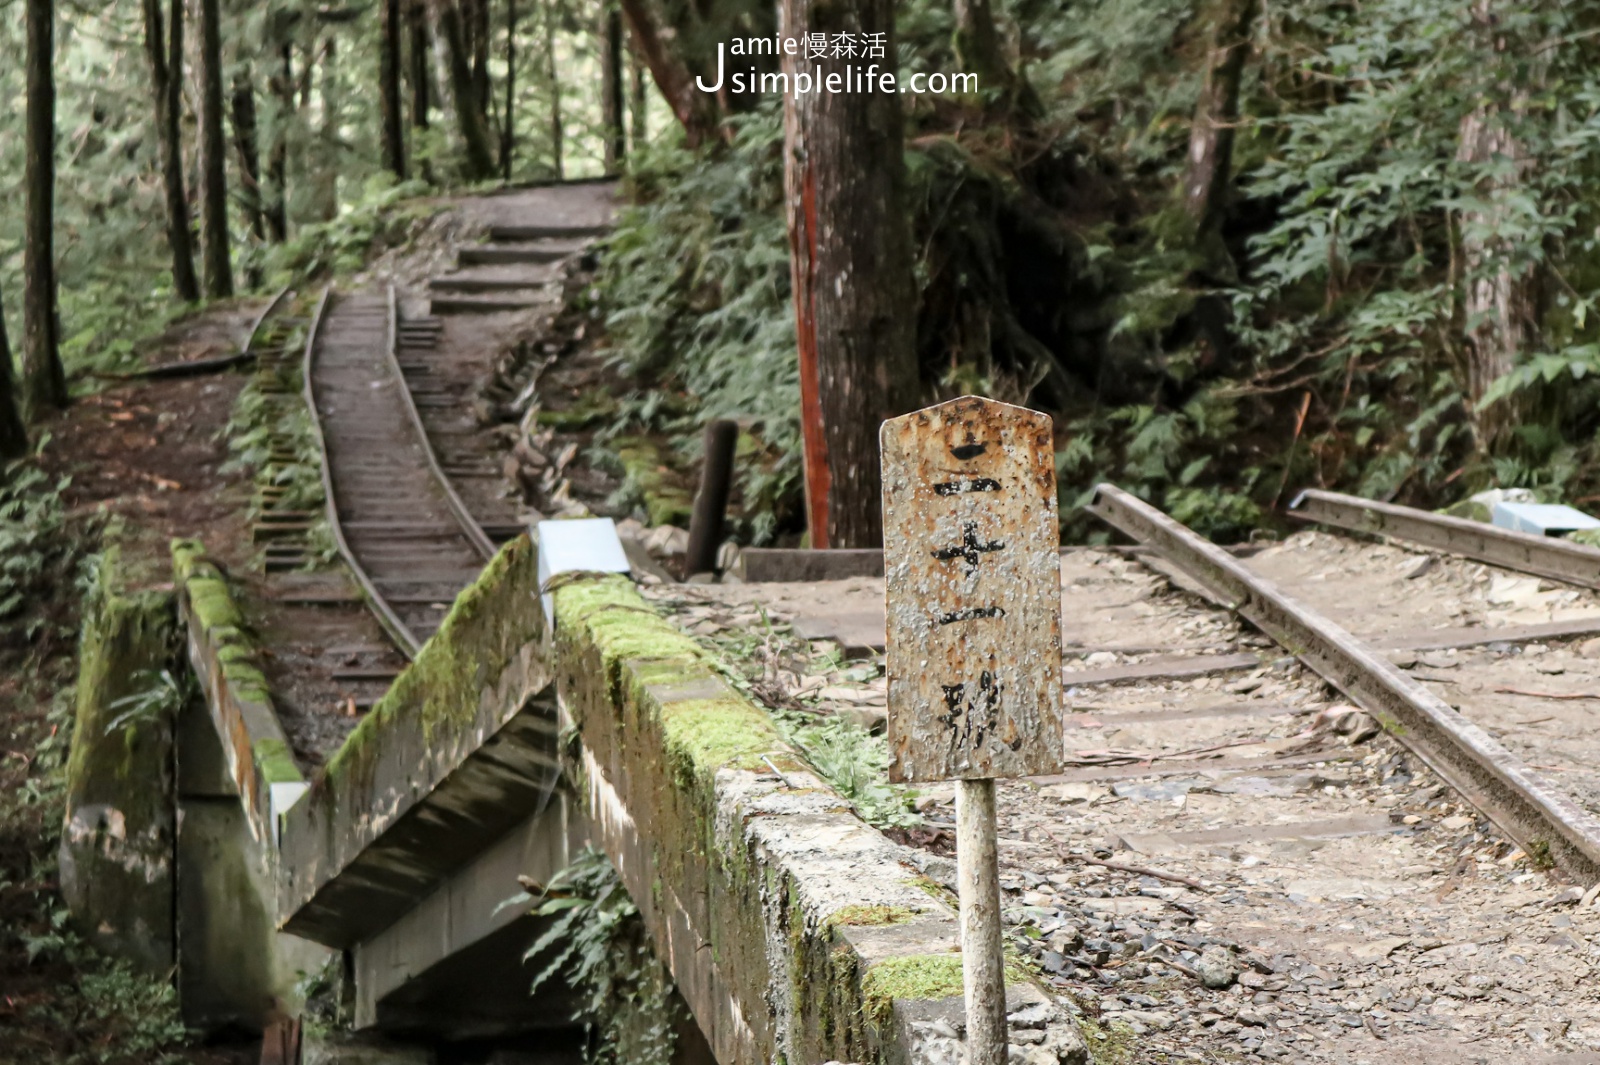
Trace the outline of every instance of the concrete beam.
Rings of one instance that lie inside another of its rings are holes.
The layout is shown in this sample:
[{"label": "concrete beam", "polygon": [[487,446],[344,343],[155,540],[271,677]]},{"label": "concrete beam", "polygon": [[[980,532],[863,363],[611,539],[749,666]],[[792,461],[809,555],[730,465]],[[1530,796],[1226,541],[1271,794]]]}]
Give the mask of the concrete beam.
[{"label": "concrete beam", "polygon": [[[527,818],[474,859],[455,870],[431,895],[382,931],[355,946],[352,955],[355,989],[354,1025],[360,1029],[380,1024],[385,999],[428,975],[434,968],[527,917],[528,906],[501,906],[520,891],[518,876],[526,876],[545,884],[567,865],[571,853],[582,845],[588,826],[564,795],[557,794],[545,808]],[[533,1008],[525,982],[518,990],[521,1017],[526,1021]],[[531,935],[514,937],[509,946],[518,960],[533,940]],[[551,1019],[561,1024],[571,1023],[562,1015]],[[404,1018],[391,1018],[387,1028]]]}]

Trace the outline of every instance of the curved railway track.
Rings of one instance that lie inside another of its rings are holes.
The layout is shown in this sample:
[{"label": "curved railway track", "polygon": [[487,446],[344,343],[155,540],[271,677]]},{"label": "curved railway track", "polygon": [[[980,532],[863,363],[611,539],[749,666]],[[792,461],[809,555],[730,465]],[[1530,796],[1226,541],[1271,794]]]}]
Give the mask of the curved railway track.
[{"label": "curved railway track", "polygon": [[304,359],[305,398],[321,448],[328,520],[338,547],[379,622],[407,657],[413,657],[438,626],[452,602],[493,555],[493,546],[469,514],[438,466],[395,358],[400,329],[394,293],[341,295],[329,288],[321,298],[306,340]]}]

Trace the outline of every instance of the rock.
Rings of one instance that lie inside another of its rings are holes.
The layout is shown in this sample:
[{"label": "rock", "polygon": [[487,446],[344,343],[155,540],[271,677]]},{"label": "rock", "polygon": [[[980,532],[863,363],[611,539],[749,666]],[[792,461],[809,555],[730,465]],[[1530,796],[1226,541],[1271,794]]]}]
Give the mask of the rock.
[{"label": "rock", "polygon": [[1600,635],[1586,640],[1577,646],[1576,650],[1581,657],[1588,658],[1600,658]]},{"label": "rock", "polygon": [[1474,818],[1464,815],[1454,815],[1441,820],[1440,826],[1449,831],[1461,831],[1473,825]]},{"label": "rock", "polygon": [[1035,1002],[1008,1015],[1008,1025],[1014,1029],[1043,1029],[1059,1016],[1056,1010],[1049,1002]]},{"label": "rock", "polygon": [[1170,1012],[1154,1010],[1130,1010],[1123,1013],[1123,1018],[1132,1023],[1144,1025],[1149,1028],[1163,1031],[1172,1027],[1176,1022],[1176,1017]]},{"label": "rock", "polygon": [[1223,989],[1232,985],[1237,979],[1240,973],[1240,966],[1232,951],[1218,944],[1213,944],[1205,948],[1193,965],[1203,985],[1212,989]]},{"label": "rock", "polygon": [[1390,937],[1356,945],[1350,948],[1350,954],[1355,960],[1368,963],[1378,961],[1411,942],[1410,937]]},{"label": "rock", "polygon": [[686,552],[688,544],[688,531],[672,525],[663,525],[651,529],[643,541],[646,548],[650,553],[659,557],[672,558],[681,556]]},{"label": "rock", "polygon": [[1433,570],[1437,562],[1435,556],[1429,555],[1415,561],[1403,573],[1403,579],[1412,580],[1422,577]]},{"label": "rock", "polygon": [[1069,1021],[1052,1025],[1048,1030],[1044,1047],[1052,1052],[1055,1065],[1090,1065],[1090,1057],[1088,1047],[1074,1024]]},{"label": "rock", "polygon": [[1563,905],[1580,901],[1585,894],[1585,890],[1577,886],[1569,886],[1558,893],[1546,903],[1550,906]]},{"label": "rock", "polygon": [[1095,668],[1113,666],[1118,663],[1118,657],[1114,652],[1106,651],[1098,651],[1090,654],[1084,659],[1086,665]]}]

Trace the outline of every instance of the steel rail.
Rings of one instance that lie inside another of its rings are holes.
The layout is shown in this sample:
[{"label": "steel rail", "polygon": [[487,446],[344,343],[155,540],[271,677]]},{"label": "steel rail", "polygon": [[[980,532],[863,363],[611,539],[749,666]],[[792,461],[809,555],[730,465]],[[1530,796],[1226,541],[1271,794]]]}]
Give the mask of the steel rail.
[{"label": "steel rail", "polygon": [[1152,546],[1240,615],[1277,641],[1319,675],[1377,718],[1384,727],[1535,859],[1548,860],[1583,884],[1600,880],[1600,822],[1562,794],[1481,729],[1359,639],[1167,515],[1112,485],[1099,485],[1086,509],[1137,541]]},{"label": "steel rail", "polygon": [[293,287],[285,287],[275,294],[254,320],[244,346],[240,353],[244,357],[253,357],[257,354],[256,341],[266,323],[293,292]]},{"label": "steel rail", "polygon": [[341,524],[325,437],[322,430],[321,417],[316,401],[313,379],[317,341],[334,291],[331,284],[325,288],[315,310],[307,336],[303,367],[303,389],[312,429],[319,452],[327,518],[339,553],[362,591],[367,604],[379,623],[407,659],[414,660],[421,647],[421,643],[395,612],[370,578],[351,549]]},{"label": "steel rail", "polygon": [[428,467],[443,493],[446,504],[456,518],[467,538],[485,561],[492,560],[496,553],[494,545],[458,494],[439,464],[414,398],[398,361],[397,346],[398,322],[398,304],[394,285],[390,284],[387,291],[388,319],[384,351],[385,365],[393,376],[401,396],[404,406]]},{"label": "steel rail", "polygon": [[1600,588],[1600,549],[1561,539],[1500,528],[1486,523],[1430,513],[1419,509],[1320,490],[1304,490],[1292,501],[1286,514],[1292,518],[1375,535],[1387,536],[1510,569],[1590,588]]}]

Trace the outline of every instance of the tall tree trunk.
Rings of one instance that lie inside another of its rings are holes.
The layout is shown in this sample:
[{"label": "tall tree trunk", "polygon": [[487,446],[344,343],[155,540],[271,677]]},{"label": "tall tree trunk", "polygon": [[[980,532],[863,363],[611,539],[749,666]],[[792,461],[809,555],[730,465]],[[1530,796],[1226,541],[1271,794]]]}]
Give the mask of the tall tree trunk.
[{"label": "tall tree trunk", "polygon": [[626,142],[624,124],[624,64],[621,13],[614,3],[606,3],[602,5],[601,35],[602,122],[604,142],[604,171],[609,174],[618,172],[626,152]]},{"label": "tall tree trunk", "polygon": [[564,170],[563,150],[564,131],[559,78],[555,48],[555,38],[557,30],[555,0],[545,0],[545,56],[546,64],[545,75],[550,97],[550,133],[553,170],[556,180],[562,179]]},{"label": "tall tree trunk", "polygon": [[[143,0],[145,51],[150,71],[155,123],[165,197],[168,241],[173,259],[172,273],[174,293],[184,302],[196,302],[200,296],[192,252],[189,212],[184,181],[181,138],[182,0],[174,0],[169,39],[163,25],[162,0]],[[176,64],[169,68],[169,48]]]},{"label": "tall tree trunk", "polygon": [[1231,184],[1232,152],[1243,68],[1251,48],[1251,40],[1261,0],[1224,0],[1215,27],[1203,87],[1193,116],[1184,186],[1185,206],[1198,235],[1207,236],[1219,229]]},{"label": "tall tree trunk", "polygon": [[[0,460],[14,459],[26,455],[29,445],[28,434],[18,406],[14,379],[13,360],[4,320],[3,299],[0,299]],[[4,471],[0,469],[0,484],[4,481]]]},{"label": "tall tree trunk", "polygon": [[384,166],[400,181],[406,178],[404,152],[400,70],[402,61],[400,0],[380,0],[380,88],[382,131],[382,150]]},{"label": "tall tree trunk", "polygon": [[248,62],[239,62],[236,68],[232,84],[231,103],[231,122],[246,215],[253,234],[260,242],[266,239],[265,217],[259,155],[258,119],[251,66]]},{"label": "tall tree trunk", "polygon": [[200,94],[199,151],[201,187],[201,225],[203,279],[206,296],[213,298],[230,297],[233,291],[225,165],[226,153],[223,125],[223,98],[219,0],[199,0],[201,89]]},{"label": "tall tree trunk", "polygon": [[293,45],[290,37],[280,30],[276,71],[269,80],[275,111],[270,129],[270,146],[268,154],[268,192],[265,199],[265,216],[270,238],[275,243],[284,243],[288,234],[288,125],[295,111],[294,94]]},{"label": "tall tree trunk", "polygon": [[651,73],[656,85],[684,129],[689,147],[695,147],[714,135],[719,119],[715,96],[697,89],[690,68],[665,35],[649,0],[619,0],[636,47]]},{"label": "tall tree trunk", "polygon": [[957,56],[964,69],[978,75],[981,87],[1009,88],[1014,79],[1014,75],[1005,57],[995,24],[989,0],[954,0],[954,11],[956,24],[955,45]]},{"label": "tall tree trunk", "polygon": [[1522,351],[1538,342],[1537,274],[1532,261],[1514,261],[1514,241],[1496,235],[1509,216],[1503,202],[1517,195],[1532,164],[1511,127],[1527,107],[1530,87],[1542,80],[1541,63],[1529,67],[1496,18],[1490,0],[1477,0],[1471,11],[1476,30],[1484,42],[1486,80],[1477,96],[1481,101],[1459,124],[1457,161],[1477,165],[1487,172],[1477,185],[1479,200],[1489,205],[1482,211],[1463,211],[1459,217],[1464,286],[1462,302],[1466,329],[1465,384],[1478,447],[1483,454],[1500,452],[1527,409],[1520,397],[1509,396],[1479,410],[1479,406],[1491,385],[1514,368]]},{"label": "tall tree trunk", "polygon": [[49,409],[64,407],[69,399],[66,380],[59,352],[59,324],[53,242],[55,160],[55,90],[53,74],[54,0],[26,0],[27,74],[25,173],[24,332],[22,407],[29,421],[40,419]]},{"label": "tall tree trunk", "polygon": [[[878,429],[882,420],[911,410],[919,393],[915,349],[915,296],[910,238],[906,217],[901,104],[896,94],[814,92],[785,94],[785,185],[800,368],[808,521],[812,547],[873,547],[882,542]],[[884,33],[888,41],[887,56],[894,57],[894,0],[783,0],[784,36]],[[803,74],[816,81],[844,65],[797,55],[784,59],[792,87]]]},{"label": "tall tree trunk", "polygon": [[491,10],[489,0],[466,0],[470,17],[471,33],[472,77],[479,109],[487,115],[492,110],[493,104],[488,62],[491,37]]},{"label": "tall tree trunk", "polygon": [[453,0],[432,0],[436,35],[444,43],[451,97],[464,147],[464,176],[470,181],[483,181],[493,176],[495,168],[483,111],[478,107],[469,58],[464,40],[461,14]]},{"label": "tall tree trunk", "polygon": [[337,217],[339,203],[338,184],[343,148],[340,131],[342,100],[337,73],[337,38],[331,30],[324,46],[317,85],[321,106],[321,123],[317,132],[321,147],[321,159],[315,169],[312,181],[314,192],[313,215],[322,221],[331,221]]},{"label": "tall tree trunk", "polygon": [[636,44],[629,49],[630,95],[628,108],[632,149],[637,152],[644,146],[648,137],[648,99],[645,64],[640,57]]},{"label": "tall tree trunk", "polygon": [[510,182],[512,175],[515,134],[514,115],[516,56],[516,38],[517,20],[515,0],[507,0],[507,30],[504,117],[501,135],[501,149],[500,162],[503,180]]},{"label": "tall tree trunk", "polygon": [[431,165],[423,149],[424,133],[429,127],[430,89],[431,72],[430,68],[428,20],[425,0],[408,0],[406,11],[409,38],[408,73],[411,91],[412,149],[413,157],[417,162],[419,176],[425,181],[432,182]]}]

